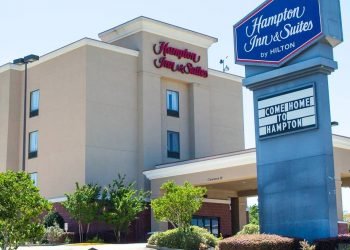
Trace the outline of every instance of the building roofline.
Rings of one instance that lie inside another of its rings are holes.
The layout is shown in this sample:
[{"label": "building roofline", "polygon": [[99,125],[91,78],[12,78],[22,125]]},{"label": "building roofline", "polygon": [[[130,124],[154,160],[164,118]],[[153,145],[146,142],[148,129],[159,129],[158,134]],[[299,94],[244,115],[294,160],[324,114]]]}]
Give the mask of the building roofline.
[{"label": "building roofline", "polygon": [[184,28],[160,21],[146,17],[141,16],[136,18],[114,27],[107,30],[98,34],[99,37],[102,41],[110,43],[142,31],[147,32],[172,39],[185,42],[190,44],[204,48],[209,48],[212,44],[217,42],[219,40],[216,38]]},{"label": "building roofline", "polygon": [[[236,152],[212,156],[210,157],[197,158],[197,159],[178,162],[167,164],[157,165],[155,169],[142,172],[149,180],[165,178],[182,175],[189,174],[197,173],[205,171],[214,171],[216,170],[252,164],[256,164],[256,148],[251,148],[253,149],[249,149]],[[350,137],[343,136],[339,135],[332,135],[333,145],[334,148],[339,148],[343,149],[350,150]]]},{"label": "building roofline", "polygon": [[22,67],[21,66],[10,63],[6,63],[6,64],[0,66],[0,73],[2,73],[9,70],[14,70],[21,71],[22,69]]},{"label": "building roofline", "polygon": [[[41,56],[39,60],[30,64],[28,64],[28,68],[34,67],[40,64],[48,61],[62,55],[84,46],[91,46],[99,48],[108,50],[119,53],[136,57],[140,56],[138,51],[125,48],[114,45],[109,44],[102,41],[97,40],[89,38],[83,38],[74,42],[52,51]],[[0,67],[0,73],[1,73],[7,70],[13,70],[24,71],[24,65],[15,65],[11,63],[8,63]]]},{"label": "building roofline", "polygon": [[173,164],[159,165],[163,167],[143,172],[146,177],[150,180],[182,175],[187,174],[199,173],[199,172],[215,170],[223,169],[231,167],[235,167],[244,165],[255,164],[256,162],[256,155],[255,150],[244,150],[236,153],[204,158],[188,161]]},{"label": "building roofline", "polygon": [[209,67],[208,71],[209,75],[214,76],[225,79],[230,80],[241,83],[242,84],[243,77],[238,75],[232,74],[231,74],[217,70],[213,69],[211,69]]},{"label": "building roofline", "polygon": [[333,141],[333,147],[344,149],[350,150],[350,137],[335,134],[334,133],[332,137]]},{"label": "building roofline", "polygon": [[185,164],[199,162],[206,160],[211,160],[226,157],[232,156],[239,155],[252,152],[256,153],[256,149],[254,148],[249,148],[251,149],[247,149],[233,152],[221,154],[214,155],[205,157],[201,157],[190,160],[177,161],[175,162],[164,164],[160,164],[155,166],[156,169],[158,169],[176,166],[180,164]]}]

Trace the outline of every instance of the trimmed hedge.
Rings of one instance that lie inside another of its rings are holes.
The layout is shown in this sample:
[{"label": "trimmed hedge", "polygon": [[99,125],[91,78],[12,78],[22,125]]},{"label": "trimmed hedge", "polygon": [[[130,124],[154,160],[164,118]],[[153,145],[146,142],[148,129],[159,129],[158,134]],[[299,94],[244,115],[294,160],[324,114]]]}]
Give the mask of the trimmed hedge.
[{"label": "trimmed hedge", "polygon": [[188,250],[201,249],[206,249],[210,247],[214,247],[218,244],[218,239],[214,235],[210,234],[207,230],[196,226],[191,226],[189,231],[184,231],[178,228],[157,233],[153,234],[148,240],[148,245],[153,245],[159,247],[164,247],[171,248]]},{"label": "trimmed hedge", "polygon": [[223,240],[219,242],[218,247],[219,250],[233,250],[231,249],[240,250],[292,250],[299,249],[300,245],[299,240],[294,239],[280,236],[276,235],[260,234],[253,234],[251,235],[237,235]]}]

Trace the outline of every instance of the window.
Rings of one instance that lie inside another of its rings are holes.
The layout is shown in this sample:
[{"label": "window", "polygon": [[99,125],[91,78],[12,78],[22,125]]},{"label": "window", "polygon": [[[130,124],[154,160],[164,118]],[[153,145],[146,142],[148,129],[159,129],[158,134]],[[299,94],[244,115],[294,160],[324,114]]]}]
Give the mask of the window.
[{"label": "window", "polygon": [[35,90],[30,93],[30,112],[29,116],[31,117],[38,116],[39,112],[39,102],[40,94],[39,90]]},{"label": "window", "polygon": [[29,153],[28,157],[29,159],[37,157],[38,151],[38,131],[34,131],[29,134]]},{"label": "window", "polygon": [[29,174],[31,179],[36,187],[38,186],[37,173],[35,172],[36,173],[31,173]]},{"label": "window", "polygon": [[193,216],[192,219],[191,224],[194,225],[204,228],[205,228],[211,233],[216,236],[219,236],[220,232],[219,223],[219,218],[217,217],[213,217],[197,216]]},{"label": "window", "polygon": [[167,90],[167,114],[168,116],[179,117],[179,92],[175,91]]},{"label": "window", "polygon": [[169,131],[167,133],[167,154],[169,158],[174,158],[179,159],[180,157],[180,143],[179,132]]}]

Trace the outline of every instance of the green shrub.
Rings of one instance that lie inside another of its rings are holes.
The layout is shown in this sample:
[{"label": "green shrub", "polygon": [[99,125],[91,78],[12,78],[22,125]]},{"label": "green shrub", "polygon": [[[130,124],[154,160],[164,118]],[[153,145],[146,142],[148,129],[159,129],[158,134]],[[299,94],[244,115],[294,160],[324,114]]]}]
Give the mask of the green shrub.
[{"label": "green shrub", "polygon": [[58,212],[54,211],[50,211],[45,217],[44,220],[44,224],[45,228],[46,228],[54,226],[55,223],[57,223],[61,229],[64,229],[64,224],[65,222],[63,218]]},{"label": "green shrub", "polygon": [[260,233],[260,229],[259,225],[252,224],[248,224],[244,226],[242,230],[237,233],[237,235],[256,234],[259,234]]},{"label": "green shrub", "polygon": [[170,230],[163,232],[156,233],[151,236],[148,241],[148,244],[153,245],[160,247],[164,247],[182,249],[188,250],[199,249],[199,248],[204,249],[211,247],[215,247],[218,243],[218,239],[214,235],[210,234],[207,230],[196,226],[191,226],[188,231],[184,231],[178,228]]},{"label": "green shrub", "polygon": [[316,248],[316,246],[315,245],[311,245],[305,240],[301,242],[300,241],[301,250],[315,250]]},{"label": "green shrub", "polygon": [[229,250],[233,249],[238,250],[290,250],[299,249],[299,241],[291,238],[283,237],[277,235],[257,234],[250,235],[237,235],[223,240],[218,243],[218,250]]},{"label": "green shrub", "polygon": [[104,243],[104,240],[98,237],[100,236],[97,235],[91,239],[86,241],[86,243]]},{"label": "green shrub", "polygon": [[57,223],[54,223],[54,226],[51,226],[45,229],[45,234],[44,238],[51,244],[62,243],[64,240],[64,232],[59,226]]}]

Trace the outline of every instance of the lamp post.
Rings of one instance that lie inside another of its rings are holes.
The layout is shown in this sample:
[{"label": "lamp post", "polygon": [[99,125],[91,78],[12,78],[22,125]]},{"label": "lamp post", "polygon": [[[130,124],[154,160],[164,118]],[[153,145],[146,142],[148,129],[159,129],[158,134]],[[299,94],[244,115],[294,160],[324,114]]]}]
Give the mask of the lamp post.
[{"label": "lamp post", "polygon": [[23,140],[22,151],[23,149],[22,156],[22,171],[25,171],[25,161],[26,137],[26,115],[27,105],[26,107],[27,99],[27,66],[28,64],[36,61],[39,60],[39,56],[31,54],[30,55],[23,57],[25,58],[20,58],[13,60],[13,64],[22,65],[24,64],[25,66],[25,70],[24,89],[24,98],[23,117]]}]

